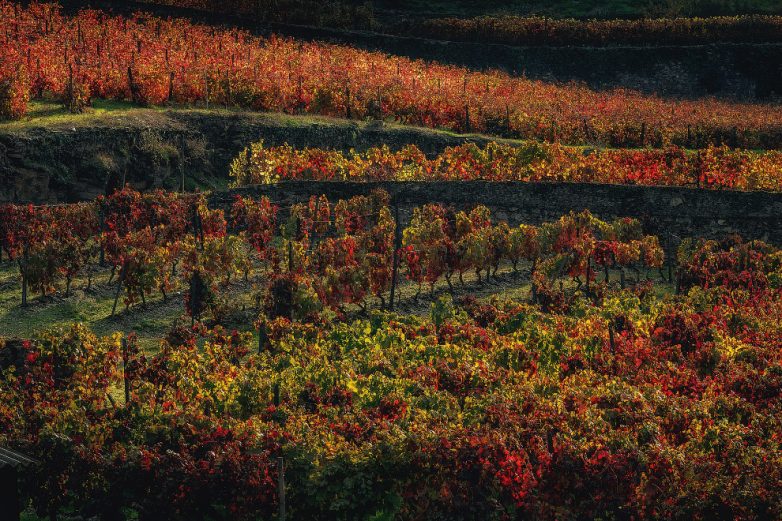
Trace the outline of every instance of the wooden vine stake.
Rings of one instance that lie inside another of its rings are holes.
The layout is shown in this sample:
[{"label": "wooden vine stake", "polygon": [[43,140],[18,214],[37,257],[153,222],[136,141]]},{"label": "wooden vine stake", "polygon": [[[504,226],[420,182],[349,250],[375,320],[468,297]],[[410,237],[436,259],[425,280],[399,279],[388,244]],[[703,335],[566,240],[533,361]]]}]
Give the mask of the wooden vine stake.
[{"label": "wooden vine stake", "polygon": [[265,324],[261,323],[260,322],[258,330],[259,335],[258,344],[258,353],[259,355],[263,352],[267,345],[268,341],[268,336]]},{"label": "wooden vine stake", "polygon": [[126,265],[127,264],[123,263],[120,273],[120,275],[116,291],[112,309],[111,316],[114,316],[116,312],[116,309],[121,290],[124,282],[126,270]]},{"label": "wooden vine stake", "polygon": [[209,86],[208,75],[204,74],[205,95],[205,101],[206,107],[208,110],[210,101],[209,96]]},{"label": "wooden vine stake", "polygon": [[392,254],[392,273],[390,294],[389,303],[389,310],[394,311],[395,296],[397,283],[399,262],[399,254],[401,247],[401,223],[399,215],[399,208],[397,203],[394,206],[395,231],[394,248]]},{"label": "wooden vine stake", "polygon": [[122,352],[123,366],[123,374],[124,392],[125,404],[128,404],[130,401],[130,384],[128,372],[128,349],[127,340],[124,336],[121,341]]},{"label": "wooden vine stake", "polygon": [[285,472],[284,457],[277,457],[278,477],[278,484],[279,506],[279,521],[286,521],[286,508],[285,485]]},{"label": "wooden vine stake", "polygon": [[613,372],[616,373],[616,350],[614,332],[614,326],[612,322],[609,326],[609,344],[610,350],[612,357],[612,364]]}]

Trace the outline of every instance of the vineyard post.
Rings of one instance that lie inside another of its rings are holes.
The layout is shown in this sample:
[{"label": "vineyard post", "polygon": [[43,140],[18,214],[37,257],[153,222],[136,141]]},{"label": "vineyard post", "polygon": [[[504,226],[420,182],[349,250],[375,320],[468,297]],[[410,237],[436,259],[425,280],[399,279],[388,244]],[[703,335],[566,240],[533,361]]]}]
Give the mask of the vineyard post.
[{"label": "vineyard post", "polygon": [[136,89],[133,76],[132,67],[128,65],[127,72],[128,83],[132,101],[135,102],[137,97],[136,94]]},{"label": "vineyard post", "polygon": [[189,300],[191,320],[191,328],[195,326],[196,317],[199,313],[201,307],[200,294],[200,287],[198,284],[197,276],[198,270],[195,270],[191,275],[189,282]]},{"label": "vineyard post", "polygon": [[645,146],[646,128],[646,123],[642,121],[641,129],[640,142],[640,146],[643,147]]},{"label": "vineyard post", "polygon": [[313,221],[312,230],[312,236],[310,240],[310,251],[314,251],[317,246],[318,240],[318,228],[320,212],[320,198],[316,198],[315,203],[315,213]]},{"label": "vineyard post", "polygon": [[680,296],[681,292],[681,275],[678,268],[678,260],[677,262],[677,268],[675,272],[675,294]]},{"label": "vineyard post", "polygon": [[399,215],[399,206],[395,201],[394,208],[395,231],[394,246],[392,253],[392,271],[391,286],[389,302],[389,310],[394,311],[394,305],[397,282],[399,261],[399,251],[401,248],[401,223]]},{"label": "vineyard post", "polygon": [[68,77],[68,81],[66,93],[66,106],[69,111],[73,111],[76,106],[75,103],[75,97],[73,75],[73,69],[72,64],[68,63],[68,71],[69,69]]},{"label": "vineyard post", "polygon": [[181,156],[180,165],[181,187],[181,193],[185,193],[185,138],[183,133],[180,137],[180,158]]},{"label": "vineyard post", "polygon": [[610,350],[612,357],[612,369],[615,375],[616,373],[616,366],[615,347],[614,326],[613,321],[609,325],[609,342]]},{"label": "vineyard post", "polygon": [[300,231],[300,222],[298,216],[296,218],[295,235],[289,240],[288,247],[288,272],[291,273],[293,272],[293,243],[294,239],[298,238]]},{"label": "vineyard post", "polygon": [[25,246],[22,259],[20,263],[20,269],[22,277],[22,305],[23,307],[27,306],[27,297],[28,283],[27,278],[28,258],[28,254],[27,247]]},{"label": "vineyard post", "polygon": [[265,324],[261,323],[260,322],[258,330],[259,335],[258,346],[258,354],[260,355],[263,351],[266,346],[268,340],[266,330]]},{"label": "vineyard post", "polygon": [[297,94],[298,100],[296,106],[296,110],[295,108],[296,113],[302,113],[304,108],[303,95],[302,75],[298,75],[298,87]]},{"label": "vineyard post", "polygon": [[546,443],[549,453],[553,453],[554,451],[554,433],[553,429],[549,428],[548,428],[546,432]]},{"label": "vineyard post", "polygon": [[204,74],[205,95],[205,100],[206,108],[209,109],[209,88],[208,75]]},{"label": "vineyard post", "polygon": [[350,90],[349,86],[346,86],[345,89],[346,116],[347,120],[352,118],[350,101]]},{"label": "vineyard post", "polygon": [[537,266],[537,258],[533,258],[532,265],[530,271],[531,288],[530,292],[531,300],[533,304],[538,304],[538,291],[537,284],[535,280],[535,274]]},{"label": "vineyard post", "polygon": [[204,249],[204,232],[202,218],[200,214],[201,213],[197,213],[198,219],[198,228],[199,238],[200,248],[202,252]]},{"label": "vineyard post", "polygon": [[468,133],[470,132],[470,118],[469,105],[465,104],[465,132]]},{"label": "vineyard post", "polygon": [[[172,70],[169,74],[169,84],[168,101],[170,104],[173,100],[174,90],[174,82],[175,74]],[[166,53],[168,53],[168,50],[166,50]],[[168,57],[167,60],[168,62]]]},{"label": "vineyard post", "polygon": [[111,316],[114,316],[116,312],[116,308],[125,277],[126,273],[126,264],[127,263],[123,262],[120,273],[120,275],[116,291],[112,309]]},{"label": "vineyard post", "polygon": [[248,181],[253,178],[251,177],[252,169],[252,155],[251,146],[248,146],[245,151],[246,158],[246,162],[245,175]]},{"label": "vineyard post", "polygon": [[[228,108],[232,103],[232,96],[231,81],[230,72],[226,71],[226,80],[225,86],[226,84],[225,101],[225,107]],[[232,58],[233,61],[233,55]]]},{"label": "vineyard post", "polygon": [[286,517],[286,503],[285,490],[284,457],[277,457],[278,477],[278,483],[279,505],[279,521],[285,521]]},{"label": "vineyard post", "polygon": [[105,231],[105,211],[104,206],[101,201],[99,204],[99,221],[101,238],[100,243],[99,260],[99,264],[103,267],[105,264],[105,249],[103,239],[103,234]]},{"label": "vineyard post", "polygon": [[587,256],[586,277],[586,293],[587,297],[591,296],[590,284],[591,272],[592,271],[591,266],[591,256]]},{"label": "vineyard post", "polygon": [[124,390],[125,404],[127,405],[130,401],[130,391],[129,378],[127,366],[128,366],[128,353],[127,338],[123,337],[121,340],[122,355],[123,365],[123,376]]},{"label": "vineyard post", "polygon": [[37,97],[39,98],[43,97],[43,83],[41,80],[41,69],[40,58],[39,56],[36,60],[36,74],[38,81],[38,95]]}]

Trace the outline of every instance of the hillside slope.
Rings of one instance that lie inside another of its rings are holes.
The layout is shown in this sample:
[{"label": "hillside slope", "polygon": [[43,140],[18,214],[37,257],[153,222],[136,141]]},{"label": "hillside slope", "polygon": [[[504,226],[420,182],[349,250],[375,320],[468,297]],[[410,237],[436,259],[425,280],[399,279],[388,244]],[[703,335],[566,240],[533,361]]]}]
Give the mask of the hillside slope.
[{"label": "hillside slope", "polygon": [[262,139],[270,145],[290,144],[297,147],[318,146],[347,151],[352,148],[360,150],[385,144],[395,150],[413,142],[427,154],[435,154],[447,147],[470,141],[482,144],[496,139],[478,135],[460,135],[449,132],[384,123],[350,121],[323,117],[299,116],[220,109],[149,109],[113,102],[97,102],[92,112],[80,115],[66,114],[54,104],[37,103],[32,118],[21,122],[0,124],[0,201],[43,202],[68,202],[91,199],[127,182],[139,189],[163,188],[176,189],[181,187],[183,174],[186,189],[224,187],[227,183],[230,163],[248,144]]}]

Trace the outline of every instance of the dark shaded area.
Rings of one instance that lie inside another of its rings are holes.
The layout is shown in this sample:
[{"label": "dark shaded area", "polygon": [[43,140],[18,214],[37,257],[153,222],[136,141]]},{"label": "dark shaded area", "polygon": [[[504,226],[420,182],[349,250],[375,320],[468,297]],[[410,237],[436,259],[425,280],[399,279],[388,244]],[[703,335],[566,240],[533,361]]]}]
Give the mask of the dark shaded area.
[{"label": "dark shaded area", "polygon": [[348,32],[320,28],[275,26],[273,31],[297,38],[330,41],[393,54],[469,67],[478,70],[494,68],[533,79],[563,82],[582,82],[596,89],[628,88],[667,97],[692,98],[710,96],[746,100],[766,100],[782,96],[782,44],[736,44],[726,43],[698,46],[616,47],[556,47],[540,46],[520,47],[462,42],[448,42],[418,38],[393,36],[366,32]]},{"label": "dark shaded area", "polygon": [[569,212],[587,209],[600,218],[634,217],[642,221],[646,233],[672,238],[695,237],[723,238],[736,232],[747,239],[759,239],[776,244],[782,244],[782,194],[700,190],[687,188],[565,183],[537,183],[470,181],[448,182],[367,182],[280,182],[275,185],[262,185],[215,193],[211,196],[211,205],[228,208],[236,195],[266,196],[286,206],[309,200],[310,196],[324,194],[331,200],[369,194],[373,189],[382,188],[388,192],[392,200],[408,213],[415,207],[431,202],[437,202],[461,209],[482,205],[489,207],[498,220],[507,220],[509,224],[528,223],[536,224],[555,219]]},{"label": "dark shaded area", "polygon": [[275,114],[236,112],[163,111],[138,109],[130,116],[113,116],[83,126],[54,125],[24,129],[0,129],[0,202],[71,202],[88,200],[128,183],[140,190],[163,188],[176,190],[181,187],[184,172],[186,189],[218,188],[227,184],[231,163],[248,144],[263,139],[269,147],[288,143],[294,147],[325,146],[347,152],[352,148],[360,150],[385,144],[395,150],[414,142],[425,154],[436,155],[446,148],[469,140],[481,144],[496,140],[482,137],[466,137],[414,127],[388,126],[379,124],[321,118],[282,117]]},{"label": "dark shaded area", "polygon": [[782,12],[782,6],[774,0],[584,0],[375,0],[371,3],[376,7],[395,9],[423,16],[472,16],[508,14],[525,16],[530,15],[544,15],[556,18],[572,17],[577,18],[635,18],[651,16],[714,16],[764,13],[771,14]]}]

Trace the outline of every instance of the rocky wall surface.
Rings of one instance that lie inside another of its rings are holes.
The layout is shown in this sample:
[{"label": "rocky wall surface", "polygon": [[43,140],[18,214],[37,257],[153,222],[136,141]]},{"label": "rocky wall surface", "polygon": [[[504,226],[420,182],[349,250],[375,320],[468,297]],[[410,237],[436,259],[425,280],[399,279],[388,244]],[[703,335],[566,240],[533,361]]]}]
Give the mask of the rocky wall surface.
[{"label": "rocky wall surface", "polygon": [[33,126],[0,126],[0,202],[56,203],[89,200],[100,194],[111,193],[116,187],[128,184],[140,190],[159,189],[180,189],[183,176],[186,190],[220,188],[227,186],[231,162],[248,145],[262,139],[269,147],[288,143],[295,147],[326,147],[345,151],[386,145],[395,150],[414,142],[426,155],[436,155],[447,147],[470,141],[483,145],[490,139],[482,136],[463,136],[413,127],[315,117],[232,111],[135,109],[127,114],[103,116],[86,120],[82,123]]},{"label": "rocky wall surface", "polygon": [[513,223],[538,223],[557,218],[571,211],[589,210],[600,218],[633,217],[641,220],[647,233],[674,240],[689,237],[721,238],[730,234],[782,244],[782,193],[712,191],[684,188],[589,184],[496,182],[471,181],[466,182],[392,182],[370,183],[330,182],[289,182],[272,185],[262,185],[215,193],[211,196],[213,205],[227,207],[237,195],[266,196],[283,206],[308,200],[311,195],[326,194],[331,201],[369,193],[376,188],[386,190],[394,203],[400,206],[403,222],[407,219],[412,208],[431,202],[439,202],[460,209],[467,209],[479,204],[492,208],[495,218]]}]

